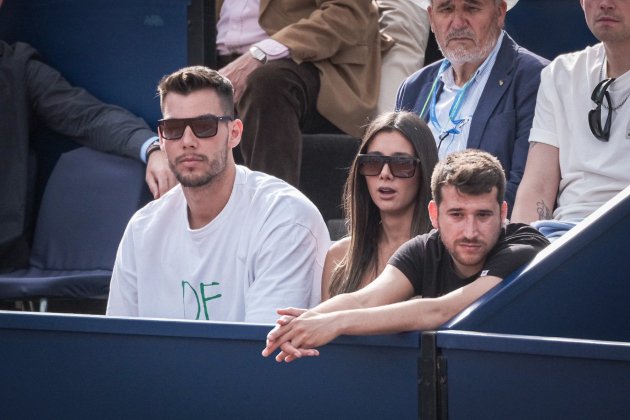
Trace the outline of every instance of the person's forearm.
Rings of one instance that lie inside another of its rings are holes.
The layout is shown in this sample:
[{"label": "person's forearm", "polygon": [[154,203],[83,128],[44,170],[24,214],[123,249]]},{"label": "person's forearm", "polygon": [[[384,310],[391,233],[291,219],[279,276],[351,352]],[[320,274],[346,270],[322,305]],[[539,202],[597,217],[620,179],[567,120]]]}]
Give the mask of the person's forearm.
[{"label": "person's forearm", "polygon": [[478,279],[470,284],[437,298],[420,298],[382,305],[370,305],[364,308],[333,311],[338,303],[349,306],[348,300],[355,298],[350,295],[342,295],[304,313],[287,313],[293,319],[281,321],[267,336],[267,345],[263,352],[263,356],[268,356],[279,348],[283,348],[276,361],[290,361],[301,356],[301,350],[311,350],[324,345],[341,335],[361,335],[388,334],[409,331],[435,329],[449,320],[501,281],[499,277],[487,276]]},{"label": "person's forearm", "polygon": [[524,175],[517,192],[514,210],[511,218],[512,222],[529,223],[538,220],[552,219],[560,181],[560,174],[558,152],[558,148],[545,144],[531,143]]},{"label": "person's forearm", "polygon": [[478,279],[468,285],[436,298],[426,298],[412,299],[397,303],[380,306],[369,307],[338,312],[336,321],[339,335],[356,335],[387,334],[407,331],[428,330],[437,328],[451,319],[500,282],[500,278],[493,276],[487,276]]},{"label": "person's forearm", "polygon": [[439,299],[417,299],[384,306],[341,311],[336,314],[340,335],[362,335],[389,334],[410,331],[424,330],[437,328],[456,314],[460,310],[451,310],[451,307],[444,302],[440,303]]},{"label": "person's forearm", "polygon": [[328,313],[337,311],[346,310],[359,309],[364,307],[363,303],[356,297],[356,293],[347,293],[343,294],[337,295],[321,303],[315,307],[310,310],[320,313]]},{"label": "person's forearm", "polygon": [[519,187],[516,197],[514,210],[511,218],[512,222],[526,223],[530,224],[534,221],[540,220],[553,219],[553,211],[555,204],[555,191],[552,191],[548,186],[543,183],[538,182],[532,184],[531,180],[524,180]]}]

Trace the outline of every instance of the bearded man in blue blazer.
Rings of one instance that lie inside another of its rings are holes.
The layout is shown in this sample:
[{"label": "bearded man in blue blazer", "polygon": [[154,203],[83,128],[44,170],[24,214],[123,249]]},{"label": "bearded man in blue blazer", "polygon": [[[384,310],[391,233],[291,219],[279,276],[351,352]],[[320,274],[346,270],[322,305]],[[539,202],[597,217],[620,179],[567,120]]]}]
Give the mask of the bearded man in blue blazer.
[{"label": "bearded man in blue blazer", "polygon": [[469,148],[484,150],[496,156],[503,166],[508,181],[505,198],[511,212],[518,186],[523,175],[528,149],[529,132],[532,124],[541,70],[548,64],[547,60],[519,46],[503,29],[506,13],[519,0],[421,0],[427,10],[436,40],[445,58],[414,73],[400,86],[397,97],[396,109],[416,112],[427,121],[436,139],[440,159],[457,150]]}]

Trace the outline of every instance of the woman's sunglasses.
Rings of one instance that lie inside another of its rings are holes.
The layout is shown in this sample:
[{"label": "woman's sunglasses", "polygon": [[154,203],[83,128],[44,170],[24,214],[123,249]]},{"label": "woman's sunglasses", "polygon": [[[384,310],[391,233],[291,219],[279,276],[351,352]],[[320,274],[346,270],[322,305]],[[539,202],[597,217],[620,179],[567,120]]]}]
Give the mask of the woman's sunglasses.
[{"label": "woman's sunglasses", "polygon": [[420,161],[418,158],[409,156],[387,156],[367,154],[359,154],[357,157],[358,173],[365,176],[375,176],[380,174],[385,164],[387,164],[393,176],[400,178],[409,178],[413,177]]}]

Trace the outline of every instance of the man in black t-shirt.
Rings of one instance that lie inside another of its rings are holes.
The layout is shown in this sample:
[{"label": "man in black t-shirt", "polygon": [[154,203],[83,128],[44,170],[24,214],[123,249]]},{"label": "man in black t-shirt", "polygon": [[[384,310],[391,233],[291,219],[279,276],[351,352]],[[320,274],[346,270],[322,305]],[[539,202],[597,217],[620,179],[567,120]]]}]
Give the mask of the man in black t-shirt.
[{"label": "man in black t-shirt", "polygon": [[[441,296],[466,285],[483,276],[491,276],[503,279],[517,268],[530,261],[539,249],[547,245],[546,241],[537,230],[528,225],[520,224],[509,224],[502,228],[497,241],[485,258],[482,268],[471,275],[465,275],[472,271],[458,270],[459,262],[453,257],[441,238],[439,230],[434,230],[428,234],[415,237],[402,246],[392,257],[388,263],[399,269],[411,283],[414,289],[414,295],[429,298]],[[461,245],[480,247],[474,243]]]},{"label": "man in black t-shirt", "polygon": [[359,335],[395,333],[405,331],[434,329],[445,323],[499,283],[509,274],[532,259],[548,242],[536,229],[524,224],[506,224],[507,205],[504,200],[505,174],[499,162],[493,155],[477,150],[468,149],[448,155],[435,166],[431,181],[433,199],[429,205],[429,214],[435,230],[427,234],[417,236],[406,243],[393,255],[383,272],[370,284],[356,292],[338,295],[310,310],[291,308],[278,310],[280,317],[275,328],[269,333],[263,355],[268,356],[280,347],[276,360],[289,362],[303,356],[315,356],[319,354],[316,348],[343,334]]}]

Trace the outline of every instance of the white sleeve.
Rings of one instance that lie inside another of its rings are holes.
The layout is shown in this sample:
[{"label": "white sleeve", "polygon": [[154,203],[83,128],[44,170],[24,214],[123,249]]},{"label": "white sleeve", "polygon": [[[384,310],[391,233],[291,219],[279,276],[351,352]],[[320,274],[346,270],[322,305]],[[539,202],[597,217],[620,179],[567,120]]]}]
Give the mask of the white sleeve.
[{"label": "white sleeve", "polygon": [[558,92],[553,73],[554,62],[543,69],[541,73],[541,80],[538,91],[534,117],[532,127],[530,131],[529,142],[536,142],[548,144],[558,148],[558,130],[556,118],[563,113],[557,109],[560,105]]},{"label": "white sleeve", "polygon": [[136,265],[131,224],[130,222],[126,229],[118,249],[112,275],[106,313],[109,316],[121,316],[138,317],[138,306],[137,283]]},{"label": "white sleeve", "polygon": [[321,220],[322,227],[317,223],[312,224],[317,233],[305,226],[294,222],[276,226],[266,235],[260,238],[260,247],[254,263],[254,280],[249,289],[245,301],[245,322],[260,323],[274,323],[278,317],[276,310],[285,307],[310,308],[321,301],[321,278],[325,256],[330,242],[327,229]]}]

